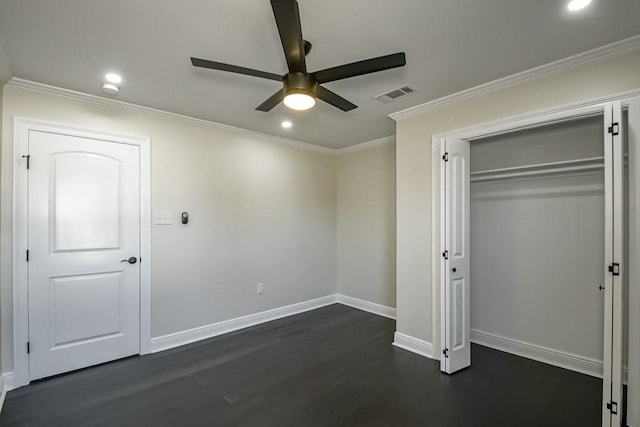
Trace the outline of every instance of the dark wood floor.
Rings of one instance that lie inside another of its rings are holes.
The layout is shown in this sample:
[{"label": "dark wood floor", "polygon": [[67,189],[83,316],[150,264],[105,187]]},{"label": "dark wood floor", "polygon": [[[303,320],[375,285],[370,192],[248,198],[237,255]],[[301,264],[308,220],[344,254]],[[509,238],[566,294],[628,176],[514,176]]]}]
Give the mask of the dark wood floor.
[{"label": "dark wood floor", "polygon": [[153,355],[126,359],[38,382],[9,393],[0,417],[0,426],[389,426],[600,426],[601,380],[478,346],[472,348],[473,367],[452,376],[440,374],[439,363],[392,346],[394,321],[340,305],[327,307]]}]

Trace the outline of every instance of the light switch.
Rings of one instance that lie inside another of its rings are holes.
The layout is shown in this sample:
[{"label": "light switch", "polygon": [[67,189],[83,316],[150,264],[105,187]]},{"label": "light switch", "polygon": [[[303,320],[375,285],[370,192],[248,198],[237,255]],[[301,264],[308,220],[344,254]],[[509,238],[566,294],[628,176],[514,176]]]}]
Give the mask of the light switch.
[{"label": "light switch", "polygon": [[169,211],[158,211],[154,212],[154,223],[157,225],[172,225],[173,223],[173,213]]}]

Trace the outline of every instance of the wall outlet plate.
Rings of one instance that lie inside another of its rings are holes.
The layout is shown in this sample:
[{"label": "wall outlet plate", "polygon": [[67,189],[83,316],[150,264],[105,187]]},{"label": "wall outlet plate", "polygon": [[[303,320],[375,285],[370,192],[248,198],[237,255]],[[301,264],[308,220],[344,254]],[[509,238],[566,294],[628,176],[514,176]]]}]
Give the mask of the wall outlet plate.
[{"label": "wall outlet plate", "polygon": [[262,294],[264,290],[264,284],[262,283],[258,283],[256,287],[256,293],[258,294]]},{"label": "wall outlet plate", "polygon": [[169,211],[158,211],[154,212],[154,223],[157,225],[172,225],[173,223],[173,213]]}]

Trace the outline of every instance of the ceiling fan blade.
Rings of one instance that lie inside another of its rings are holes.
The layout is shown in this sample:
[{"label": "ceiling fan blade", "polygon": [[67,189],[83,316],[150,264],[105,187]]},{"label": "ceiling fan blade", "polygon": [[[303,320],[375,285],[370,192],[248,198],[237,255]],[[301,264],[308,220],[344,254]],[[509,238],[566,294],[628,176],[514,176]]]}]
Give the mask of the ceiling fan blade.
[{"label": "ceiling fan blade", "polygon": [[289,71],[306,73],[305,50],[300,20],[298,4],[296,0],[271,0],[271,4],[279,33]]},{"label": "ceiling fan blade", "polygon": [[406,65],[405,52],[401,52],[384,56],[373,58],[352,63],[330,68],[312,73],[312,75],[318,83],[325,83],[348,78],[399,67]]},{"label": "ceiling fan blade", "polygon": [[283,101],[284,97],[284,90],[279,90],[260,105],[255,109],[259,111],[267,112],[271,110],[281,102]]},{"label": "ceiling fan blade", "polygon": [[253,69],[223,63],[192,57],[191,60],[193,66],[236,73],[282,82],[283,77],[280,75]]},{"label": "ceiling fan blade", "polygon": [[345,99],[333,92],[319,85],[316,88],[316,97],[346,112],[357,108],[357,106],[349,101]]}]

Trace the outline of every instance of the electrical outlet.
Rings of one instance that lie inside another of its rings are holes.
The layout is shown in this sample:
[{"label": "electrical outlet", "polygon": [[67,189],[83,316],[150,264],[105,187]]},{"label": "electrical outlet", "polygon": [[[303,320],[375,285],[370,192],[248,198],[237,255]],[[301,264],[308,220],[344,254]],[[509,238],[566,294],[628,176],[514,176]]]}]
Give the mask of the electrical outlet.
[{"label": "electrical outlet", "polygon": [[158,212],[154,212],[154,223],[157,225],[172,225],[173,223],[173,213],[169,211],[156,211]]},{"label": "electrical outlet", "polygon": [[259,294],[263,294],[264,288],[264,284],[262,283],[258,283],[256,289],[256,293]]}]

